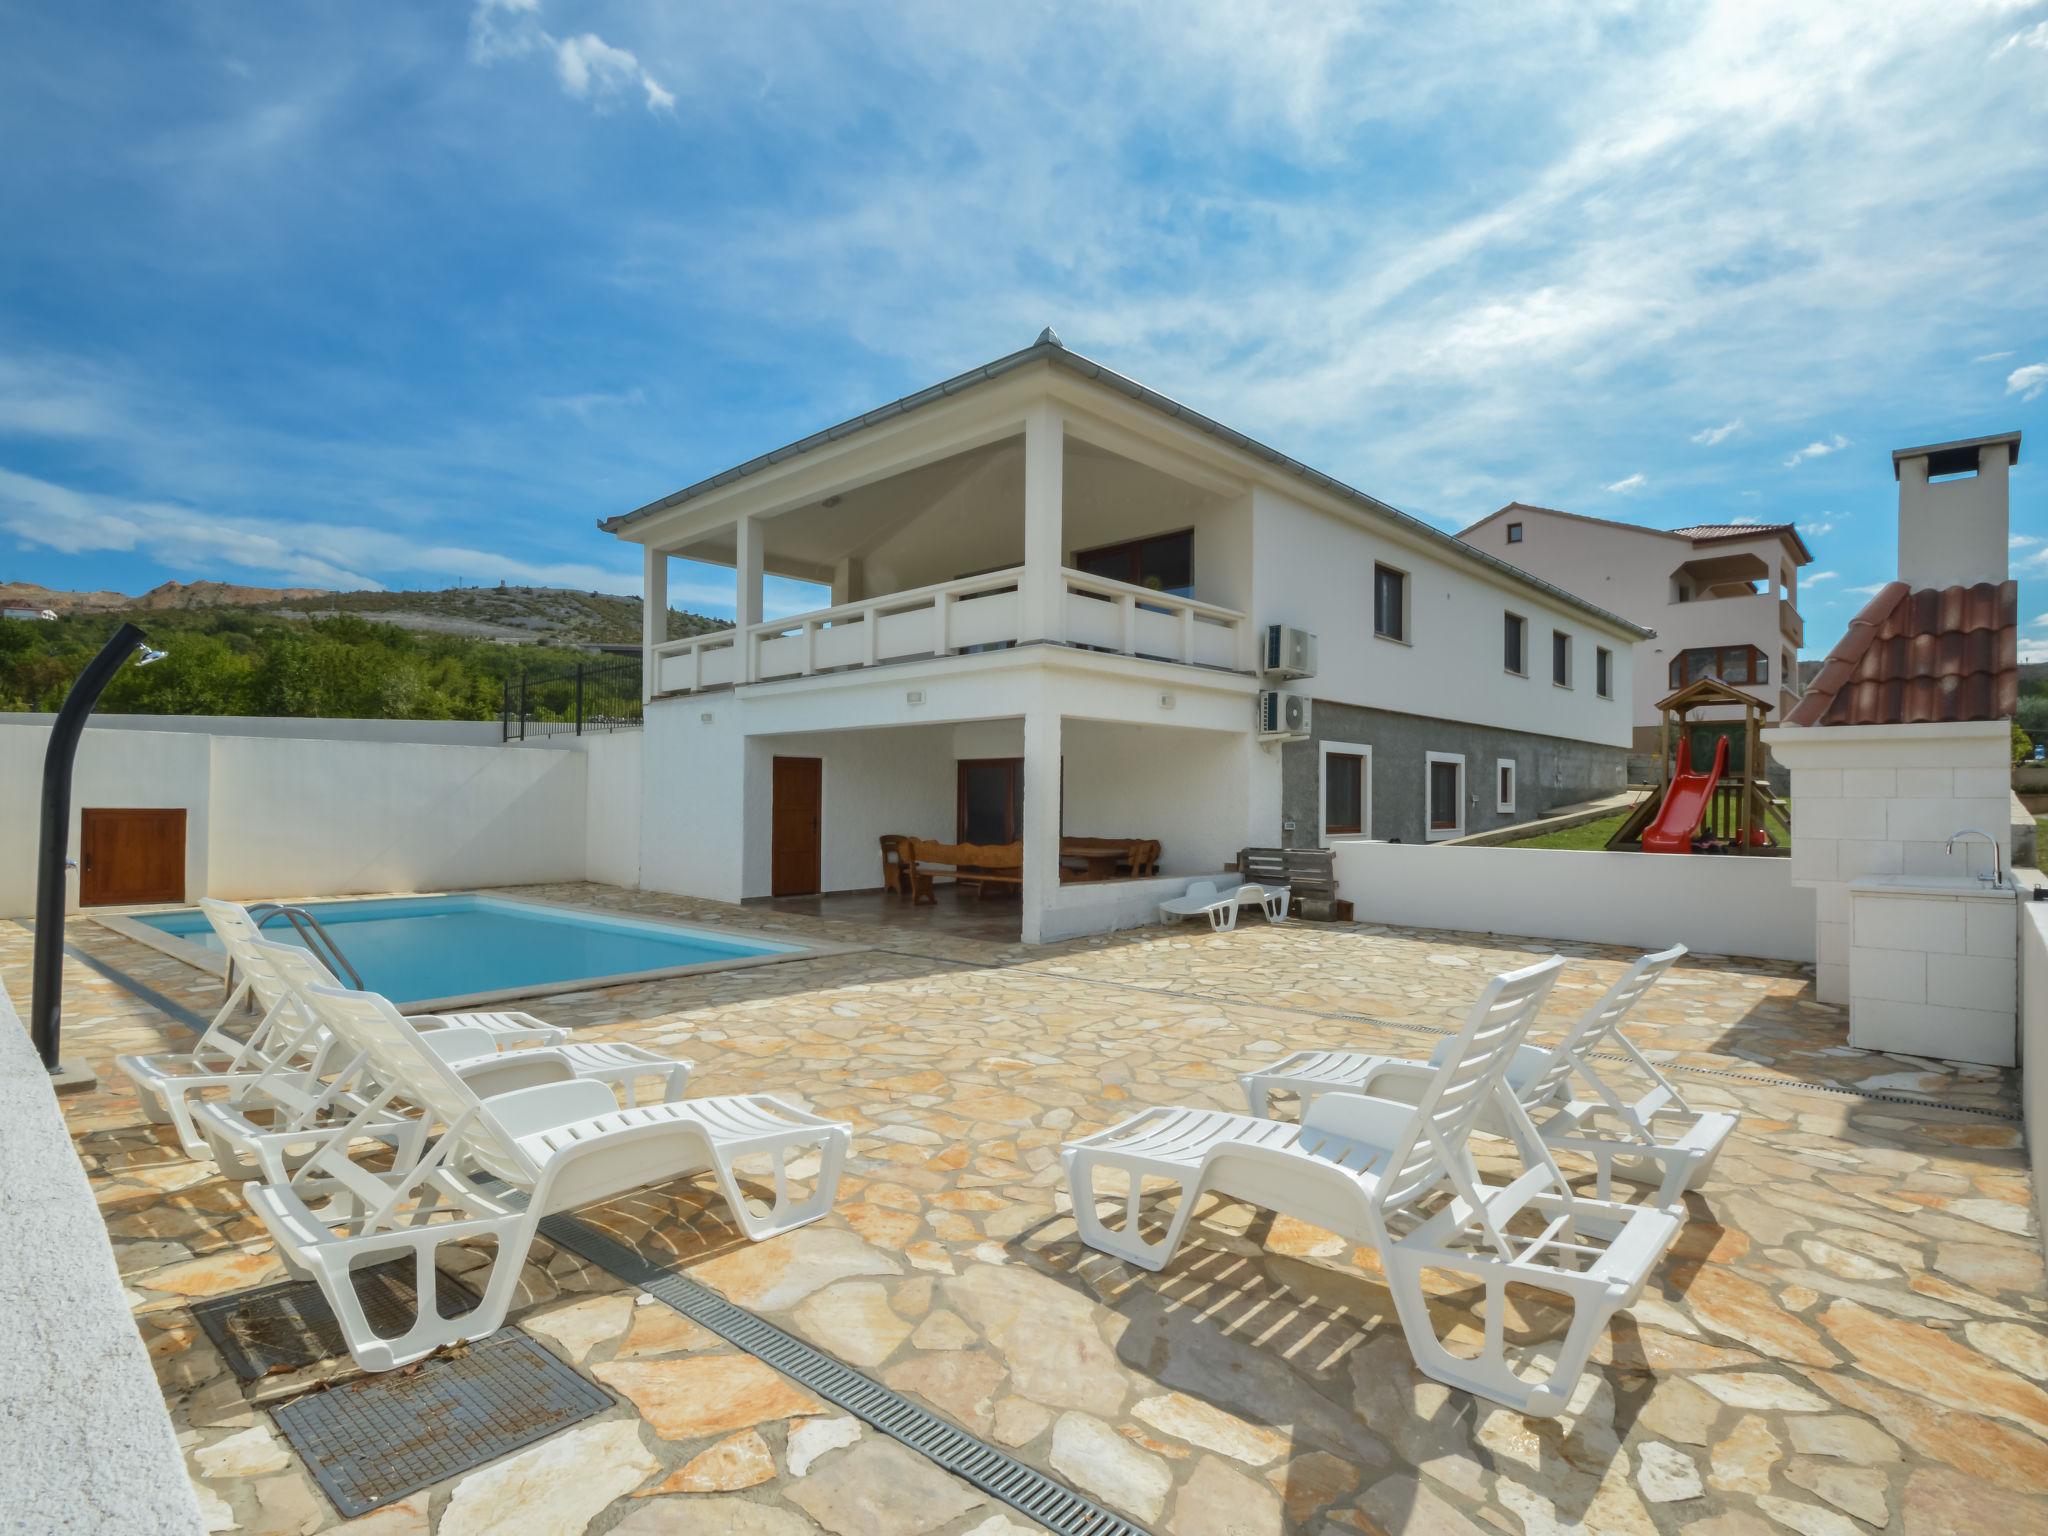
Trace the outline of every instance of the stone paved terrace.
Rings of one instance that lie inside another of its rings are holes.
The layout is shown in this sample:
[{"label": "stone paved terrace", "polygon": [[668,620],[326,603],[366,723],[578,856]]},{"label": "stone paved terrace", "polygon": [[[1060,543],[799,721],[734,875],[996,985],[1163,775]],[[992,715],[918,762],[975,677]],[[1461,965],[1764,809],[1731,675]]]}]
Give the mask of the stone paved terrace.
[{"label": "stone paved terrace", "polygon": [[[1189,1536],[1380,1532],[1946,1533],[2048,1530],[2048,1306],[2010,1075],[1848,1052],[1843,1022],[1798,967],[1701,957],[1673,973],[1638,1011],[1637,1040],[1688,1072],[1686,1094],[1746,1113],[1684,1233],[1634,1310],[1619,1317],[1565,1418],[1530,1421],[1423,1381],[1412,1369],[1371,1258],[1332,1234],[1217,1199],[1168,1271],[1151,1276],[1079,1247],[1063,1205],[1057,1146],[1152,1102],[1240,1107],[1234,1073],[1297,1046],[1350,1044],[1423,1055],[1489,975],[1548,950],[1474,935],[1251,922],[1234,934],[1155,930],[1034,950],[971,939],[929,921],[863,922],[558,885],[530,893],[872,946],[792,964],[554,997],[536,1009],[592,1038],[630,1039],[698,1061],[693,1093],[774,1089],[855,1125],[854,1155],[829,1219],[766,1245],[745,1246],[698,1183],[586,1212],[604,1228],[1160,1531]],[[539,1246],[513,1321],[615,1394],[617,1407],[536,1447],[347,1525],[357,1533],[979,1533],[1031,1529],[1018,1517],[577,1258]],[[341,1529],[332,1509],[191,1319],[190,1303],[280,1277],[239,1197],[145,1124],[112,1056],[190,1043],[164,1016],[74,959],[65,1052],[91,1061],[102,1086],[65,1104],[213,1529],[268,1533]],[[73,922],[73,945],[190,1008],[210,1013],[218,984],[87,921]],[[1585,1006],[1632,955],[1564,945],[1572,961],[1550,1011],[1558,1022]],[[0,972],[23,984],[28,931],[0,923]],[[269,1399],[305,1383],[285,1377],[252,1392]],[[1461,1315],[1456,1294],[1437,1298],[1446,1326]]]}]

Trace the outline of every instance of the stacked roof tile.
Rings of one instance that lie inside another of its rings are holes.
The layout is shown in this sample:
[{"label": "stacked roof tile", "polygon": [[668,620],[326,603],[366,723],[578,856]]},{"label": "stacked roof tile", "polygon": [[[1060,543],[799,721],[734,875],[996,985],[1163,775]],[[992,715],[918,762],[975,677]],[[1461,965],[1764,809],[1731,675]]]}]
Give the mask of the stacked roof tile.
[{"label": "stacked roof tile", "polygon": [[2009,718],[2016,713],[2018,697],[2017,582],[2010,581],[1914,591],[1901,581],[1885,585],[1852,621],[1786,723],[1794,726],[1941,723]]}]

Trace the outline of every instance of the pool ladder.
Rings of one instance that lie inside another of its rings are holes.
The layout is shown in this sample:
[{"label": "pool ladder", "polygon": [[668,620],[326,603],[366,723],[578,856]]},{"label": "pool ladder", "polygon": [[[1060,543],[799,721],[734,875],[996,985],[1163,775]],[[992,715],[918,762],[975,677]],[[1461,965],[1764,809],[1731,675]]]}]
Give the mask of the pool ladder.
[{"label": "pool ladder", "polygon": [[[282,917],[299,937],[301,943],[336,976],[346,975],[356,991],[365,990],[362,978],[340,948],[332,936],[312,913],[303,907],[273,902],[262,902],[247,908],[259,933],[272,919]],[[230,992],[234,987],[232,960],[227,977]]]}]

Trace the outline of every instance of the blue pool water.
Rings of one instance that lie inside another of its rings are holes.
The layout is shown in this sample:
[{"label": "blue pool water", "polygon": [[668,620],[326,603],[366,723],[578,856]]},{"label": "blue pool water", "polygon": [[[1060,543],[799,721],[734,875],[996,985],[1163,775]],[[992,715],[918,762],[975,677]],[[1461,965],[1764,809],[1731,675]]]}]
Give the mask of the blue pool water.
[{"label": "blue pool water", "polygon": [[[800,946],[748,940],[624,917],[599,916],[475,894],[307,904],[370,989],[405,1003],[624,975],[638,972],[797,952]],[[133,920],[216,952],[222,948],[202,912],[190,910],[136,916]],[[264,928],[265,936],[298,943],[287,922],[276,917]]]}]

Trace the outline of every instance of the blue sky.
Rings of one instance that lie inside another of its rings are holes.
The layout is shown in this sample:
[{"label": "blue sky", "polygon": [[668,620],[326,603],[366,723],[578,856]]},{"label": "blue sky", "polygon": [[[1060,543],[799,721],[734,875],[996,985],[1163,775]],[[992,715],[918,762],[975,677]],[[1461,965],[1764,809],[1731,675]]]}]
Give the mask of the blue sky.
[{"label": "blue sky", "polygon": [[[1824,650],[1893,560],[1891,447],[2020,427],[2030,438],[2015,488],[2016,563],[2024,580],[2048,571],[2048,3],[1446,6],[1420,27],[1404,5],[698,6],[643,0],[0,4],[0,578],[135,591],[169,578],[350,586],[542,581],[634,591],[638,561],[593,523],[806,432],[1024,344],[1051,323],[1070,345],[1400,506],[1456,529],[1511,498],[1657,525],[1753,518],[1799,522],[1818,558],[1803,576],[1810,651]],[[730,577],[677,575],[676,601],[730,612]]]}]

